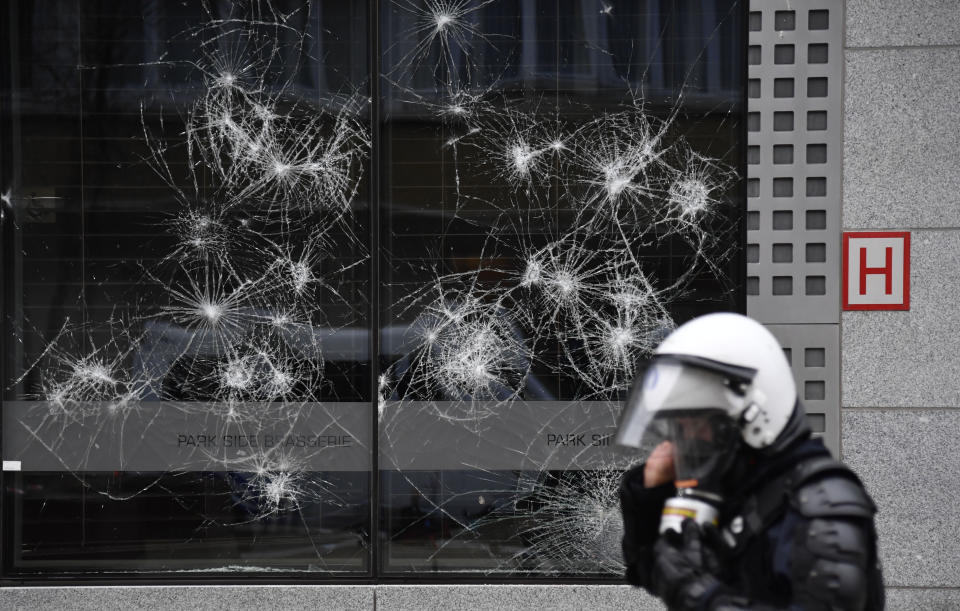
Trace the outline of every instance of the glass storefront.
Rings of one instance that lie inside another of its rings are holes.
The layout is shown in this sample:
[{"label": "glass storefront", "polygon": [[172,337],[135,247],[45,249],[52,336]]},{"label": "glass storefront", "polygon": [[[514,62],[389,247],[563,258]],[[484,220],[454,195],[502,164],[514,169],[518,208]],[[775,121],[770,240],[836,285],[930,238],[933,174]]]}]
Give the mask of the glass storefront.
[{"label": "glass storefront", "polygon": [[640,2],[443,0],[196,2],[10,1],[3,8],[0,128],[4,336],[2,567],[4,577],[172,576],[178,579],[303,575],[315,580],[382,577],[607,578],[621,574],[617,486],[621,472],[638,458],[609,445],[621,398],[649,351],[672,327],[702,312],[743,309],[744,13],[739,1]]}]

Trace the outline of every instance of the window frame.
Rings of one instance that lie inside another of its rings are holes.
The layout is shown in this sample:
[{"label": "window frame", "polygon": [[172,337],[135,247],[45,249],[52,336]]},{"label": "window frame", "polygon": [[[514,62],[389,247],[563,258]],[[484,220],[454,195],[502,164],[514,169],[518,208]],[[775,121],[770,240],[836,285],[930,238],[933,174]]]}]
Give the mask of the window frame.
[{"label": "window frame", "polygon": [[[17,572],[7,551],[17,541],[16,518],[7,501],[12,472],[0,470],[0,531],[4,544],[0,546],[0,586],[104,585],[244,585],[252,583],[281,585],[466,584],[522,584],[537,585],[574,584],[618,584],[623,582],[620,575],[579,577],[481,575],[451,572],[439,573],[387,573],[382,570],[381,542],[378,535],[382,519],[379,419],[373,417],[371,432],[372,469],[368,472],[370,497],[369,510],[368,569],[366,573],[332,575],[309,571],[221,573],[198,576],[180,573],[133,573],[109,572],[95,576],[74,572],[59,572],[42,576]],[[367,0],[367,35],[369,87],[370,98],[378,102],[370,105],[371,153],[366,162],[370,202],[368,207],[371,251],[370,264],[370,300],[367,314],[370,325],[369,344],[371,359],[370,391],[371,407],[376,415],[377,377],[374,367],[379,361],[381,339],[378,331],[381,321],[382,239],[384,188],[381,172],[384,162],[382,106],[382,4],[382,0]],[[746,220],[748,44],[749,1],[740,0],[740,79],[742,84],[739,101],[741,116],[735,155],[738,201],[738,247],[734,253],[737,278],[736,311],[746,312]],[[14,163],[13,143],[21,139],[14,117],[13,82],[16,53],[0,65],[0,171],[6,170],[9,182],[0,185],[0,190],[16,189],[18,185],[12,183],[19,175]],[[0,288],[3,294],[3,313],[12,312],[15,304],[9,291],[19,274],[12,253],[17,246],[14,211],[8,200],[3,199],[0,221],[0,254],[2,269]],[[9,24],[8,37],[0,36],[12,49],[19,44],[16,28],[19,3],[11,2],[5,6]],[[6,356],[12,342],[11,334],[4,333],[0,346]],[[0,418],[0,440],[4,430]]]}]

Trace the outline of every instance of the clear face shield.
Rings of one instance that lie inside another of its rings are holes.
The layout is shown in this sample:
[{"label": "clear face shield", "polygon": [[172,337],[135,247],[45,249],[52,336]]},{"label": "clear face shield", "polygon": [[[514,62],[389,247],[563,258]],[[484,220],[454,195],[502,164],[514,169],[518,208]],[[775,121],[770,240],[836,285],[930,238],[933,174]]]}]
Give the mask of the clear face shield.
[{"label": "clear face shield", "polygon": [[745,394],[753,374],[751,370],[698,361],[689,362],[671,357],[659,357],[648,368],[641,384],[635,384],[625,404],[615,441],[618,445],[648,451],[665,441],[672,442],[677,488],[698,488],[705,491],[717,486],[716,478],[722,475],[730,465],[740,442],[740,431],[732,415],[740,413],[745,405]]},{"label": "clear face shield", "polygon": [[741,434],[735,416],[743,412],[749,387],[755,371],[688,357],[659,356],[653,361],[640,384],[635,384],[625,404],[615,443],[647,452],[668,441],[673,453],[674,477],[678,495],[665,501],[659,531],[681,530],[682,521],[689,518],[701,524],[716,523],[723,497],[723,477],[735,461],[741,441]]},{"label": "clear face shield", "polygon": [[655,447],[664,441],[672,443],[673,451],[676,486],[680,488],[711,488],[712,476],[723,473],[739,443],[739,431],[729,416],[724,411],[713,409],[704,409],[679,412],[668,411],[654,417],[647,429],[642,446]]}]

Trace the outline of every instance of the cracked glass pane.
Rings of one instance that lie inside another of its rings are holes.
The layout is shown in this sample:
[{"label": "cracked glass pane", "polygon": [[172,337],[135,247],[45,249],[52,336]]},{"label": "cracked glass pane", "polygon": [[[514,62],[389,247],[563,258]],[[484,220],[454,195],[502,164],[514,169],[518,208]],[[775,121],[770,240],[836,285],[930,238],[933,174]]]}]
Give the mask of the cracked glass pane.
[{"label": "cracked glass pane", "polygon": [[579,2],[449,2],[445,0],[382,1],[383,158],[381,328],[379,398],[382,570],[387,573],[465,573],[512,576],[563,575],[600,576],[622,574],[617,488],[622,471],[639,458],[610,447],[621,398],[655,344],[676,325],[702,312],[740,308],[743,281],[738,233],[744,193],[737,171],[743,141],[743,7],[739,3]]},{"label": "cracked glass pane", "polygon": [[4,552],[15,572],[88,574],[107,571],[192,573],[300,571],[340,573],[369,571],[372,412],[369,337],[369,126],[368,12],[362,3],[244,2],[12,2],[3,6],[17,37],[4,39],[12,67],[4,118],[3,229],[6,333],[3,450],[6,471],[4,509],[13,519],[14,537],[4,531]]},{"label": "cracked glass pane", "polygon": [[[194,574],[305,572],[317,574],[477,573],[494,576],[605,576],[620,573],[618,480],[637,457],[610,447],[621,397],[659,339],[674,326],[702,312],[742,308],[743,122],[744,6],[732,0],[679,4],[604,1],[384,0],[369,3],[271,0],[116,3],[60,1],[7,3],[1,42],[11,61],[3,86],[0,162],[5,333],[3,419],[4,561],[17,575],[122,572]],[[381,72],[368,72],[377,45]]]}]

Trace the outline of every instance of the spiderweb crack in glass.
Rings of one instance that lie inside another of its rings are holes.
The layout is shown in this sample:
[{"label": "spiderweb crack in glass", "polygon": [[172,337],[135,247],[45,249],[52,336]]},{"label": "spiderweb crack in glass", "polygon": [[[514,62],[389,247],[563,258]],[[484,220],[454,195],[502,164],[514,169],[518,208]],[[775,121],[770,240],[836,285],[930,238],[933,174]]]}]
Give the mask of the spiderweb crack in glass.
[{"label": "spiderweb crack in glass", "polygon": [[[378,407],[381,424],[381,469],[391,466],[417,503],[422,518],[392,534],[398,545],[425,523],[448,521],[454,530],[422,562],[433,568],[465,541],[475,546],[474,555],[490,554],[492,567],[481,572],[620,573],[619,539],[622,533],[617,494],[620,475],[632,459],[612,456],[598,459],[591,446],[571,455],[559,447],[543,462],[521,459],[537,454],[531,447],[552,432],[551,420],[521,430],[532,433],[526,441],[512,437],[501,421],[517,418],[526,401],[553,398],[541,380],[550,376],[577,382],[574,399],[606,402],[592,414],[609,428],[616,422],[616,402],[633,381],[637,365],[674,325],[670,306],[690,293],[693,280],[705,272],[719,277],[734,247],[717,239],[730,205],[728,197],[736,173],[722,161],[694,148],[678,127],[679,108],[654,113],[648,100],[623,82],[624,101],[616,106],[578,107],[575,101],[524,88],[521,95],[497,84],[507,74],[480,71],[481,58],[501,42],[501,35],[483,32],[481,4],[397,1],[392,3],[402,34],[383,54],[392,61],[384,67],[388,92],[412,114],[434,120],[441,149],[444,222],[452,237],[471,232],[484,240],[473,269],[454,269],[455,254],[425,255],[415,271],[428,282],[397,284],[390,318],[409,321],[395,362],[378,377]],[[452,484],[426,480],[419,470],[445,453],[461,452],[461,469],[473,470],[479,484],[468,492]],[[680,242],[692,253],[676,275],[666,278],[639,254]],[[490,549],[485,532],[511,527],[523,543],[514,555]],[[504,479],[500,460],[467,450],[467,444],[518,457],[523,475],[517,480]],[[580,437],[602,444],[604,438],[583,422]],[[596,13],[606,20],[616,14],[613,4],[599,2]],[[439,235],[437,250],[458,251],[455,240]],[[455,435],[459,442],[443,443],[436,438]],[[420,455],[408,446],[422,444]]]},{"label": "spiderweb crack in glass", "polygon": [[[350,326],[360,309],[342,294],[356,267],[369,259],[362,241],[354,233],[353,212],[371,143],[365,119],[368,100],[354,90],[314,100],[301,94],[290,76],[290,58],[306,58],[312,38],[304,28],[310,3],[286,15],[267,2],[252,0],[221,9],[207,6],[207,21],[177,36],[171,43],[191,45],[194,56],[181,62],[158,61],[156,65],[172,72],[185,68],[200,76],[201,91],[172,91],[184,101],[179,124],[170,121],[170,112],[145,99],[140,107],[147,162],[180,208],[159,225],[173,240],[171,250],[143,266],[144,286],[161,287],[160,301],[150,304],[129,303],[130,311],[103,324],[66,324],[34,363],[27,366],[15,383],[37,373],[41,387],[23,398],[41,400],[26,432],[55,454],[62,453],[81,483],[88,482],[66,446],[77,441],[66,429],[81,424],[89,439],[88,452],[96,453],[97,433],[123,414],[133,431],[162,399],[166,417],[176,409],[195,422],[198,416],[222,428],[202,437],[214,442],[202,450],[206,463],[231,472],[232,502],[243,516],[234,525],[285,513],[300,514],[305,506],[343,504],[334,486],[307,466],[312,450],[287,449],[289,444],[251,447],[240,453],[216,450],[217,433],[240,432],[253,441],[264,431],[283,441],[317,420],[310,412],[324,410],[320,397],[325,390],[322,338]],[[166,486],[160,476],[144,489],[118,496],[110,490],[97,490],[109,498],[132,498]],[[332,411],[319,419],[332,427],[346,423]],[[324,316],[331,308],[349,315]],[[325,550],[316,548],[321,570]],[[358,430],[351,439],[368,437]]]},{"label": "spiderweb crack in glass", "polygon": [[[616,402],[632,381],[638,364],[674,324],[670,307],[704,271],[719,276],[732,247],[717,242],[716,226],[728,213],[727,193],[736,173],[722,161],[695,150],[676,126],[676,109],[663,116],[624,81],[625,102],[614,107],[578,107],[579,118],[559,112],[560,100],[528,95],[518,100],[498,85],[503,75],[481,74],[477,58],[510,37],[483,32],[483,11],[494,0],[395,0],[388,5],[407,26],[385,53],[384,82],[398,101],[436,122],[439,146],[453,177],[443,233],[461,222],[483,241],[476,264],[466,270],[418,261],[421,283],[395,287],[402,295],[388,304],[392,319],[402,321],[395,346],[384,349],[376,380],[383,469],[397,473],[417,498],[423,517],[390,534],[395,542],[433,515],[455,525],[437,544],[433,557],[490,529],[512,528],[522,546],[499,556],[486,572],[615,573],[622,570],[617,486],[630,458],[608,458],[583,470],[589,448],[571,455],[556,447],[548,465],[530,463],[531,446],[552,431],[550,420],[539,425],[534,439],[507,441],[497,450],[518,457],[518,477],[506,484],[500,472],[464,463],[486,487],[441,495],[396,461],[399,446],[413,441],[396,433],[405,419],[426,418],[480,437],[522,401],[555,399],[541,379],[551,376],[578,382],[574,400],[602,402],[597,421],[616,422]],[[146,100],[140,107],[148,163],[180,209],[161,226],[172,238],[171,249],[143,267],[144,282],[162,288],[163,300],[111,320],[106,331],[67,323],[22,376],[39,371],[40,389],[24,398],[44,401],[42,424],[31,431],[56,453],[65,440],[53,432],[76,422],[103,422],[153,399],[188,415],[206,410],[248,437],[272,430],[288,436],[315,410],[321,410],[333,335],[362,318],[361,308],[348,293],[355,269],[370,260],[353,218],[371,142],[366,97],[352,91],[309,102],[299,94],[285,62],[308,51],[310,36],[293,25],[295,14],[257,0],[236,4],[178,37],[193,43],[195,56],[183,63],[202,76],[203,86],[181,112],[177,126],[154,120]],[[283,444],[248,448],[243,455],[202,447],[204,460],[249,476],[235,479],[235,502],[253,522],[281,514],[300,515],[309,503],[340,503],[333,486],[309,467],[311,456]],[[675,241],[690,250],[686,268],[667,280],[638,254]],[[614,4],[597,3],[597,18],[613,18]],[[461,510],[466,499],[484,509],[475,515]],[[186,156],[187,164],[172,163],[175,150]],[[332,304],[348,316],[326,317]],[[426,90],[416,79],[426,72],[431,80]],[[474,175],[499,188],[481,189]],[[342,256],[345,242],[356,255]]]}]

